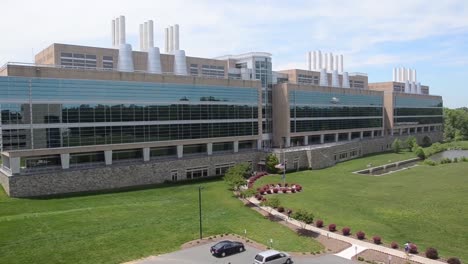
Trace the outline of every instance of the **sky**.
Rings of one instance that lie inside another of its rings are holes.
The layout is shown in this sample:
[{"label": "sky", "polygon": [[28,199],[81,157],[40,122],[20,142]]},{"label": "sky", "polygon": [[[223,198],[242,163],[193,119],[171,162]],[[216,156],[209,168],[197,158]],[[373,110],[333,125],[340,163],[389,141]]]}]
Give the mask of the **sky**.
[{"label": "sky", "polygon": [[165,27],[176,23],[180,25],[180,46],[189,56],[210,58],[228,54],[236,54],[254,51],[264,51],[272,54],[273,70],[294,68],[306,69],[306,52],[316,50],[344,55],[344,71],[368,73],[369,82],[391,81],[393,67],[404,67],[416,69],[418,80],[424,85],[430,86],[430,94],[443,95],[445,107],[468,107],[468,1],[464,0],[395,0],[391,1],[359,0],[305,0],[271,1],[249,0],[224,1],[198,0],[194,1],[184,0],[92,0],[71,1],[67,0],[0,0],[0,66],[9,61],[22,62],[32,62],[34,54],[53,43],[61,43],[105,47],[111,47],[111,20],[118,15],[126,15],[127,43],[132,44],[134,50],[139,49],[138,36],[139,24],[149,19],[155,20],[155,45],[163,49],[163,31]]}]

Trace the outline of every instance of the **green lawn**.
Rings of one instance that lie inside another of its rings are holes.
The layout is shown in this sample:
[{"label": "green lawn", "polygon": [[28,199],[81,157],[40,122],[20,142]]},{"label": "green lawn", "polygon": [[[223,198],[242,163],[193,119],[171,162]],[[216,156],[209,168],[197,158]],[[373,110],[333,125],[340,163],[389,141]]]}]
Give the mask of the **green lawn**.
[{"label": "green lawn", "polygon": [[[0,263],[118,263],[152,255],[176,250],[185,242],[198,238],[198,184],[187,184],[136,191],[46,200],[20,199],[9,198],[0,189]],[[250,238],[264,244],[271,238],[275,241],[274,247],[282,250],[311,252],[321,250],[322,246],[313,240],[298,236],[294,232],[283,226],[265,219],[258,213],[244,206],[227,191],[225,183],[219,180],[201,183],[205,188],[203,192],[204,236],[225,233],[243,234],[245,228]]]},{"label": "green lawn", "polygon": [[[468,162],[434,166],[434,167],[423,165],[403,171],[379,177],[353,174],[352,171],[366,168],[367,164],[378,165],[392,161],[401,160],[413,157],[412,153],[405,153],[399,154],[386,154],[372,156],[341,163],[334,167],[321,170],[306,171],[287,174],[287,182],[302,184],[304,192],[288,195],[279,195],[282,205],[288,208],[297,209],[302,208],[312,211],[319,218],[323,219],[325,224],[336,223],[340,231],[343,226],[349,226],[353,232],[363,231],[370,237],[377,235],[381,236],[385,244],[395,240],[401,245],[408,240],[417,244],[423,253],[428,246],[436,247],[443,257],[456,256],[468,262]],[[268,176],[257,181],[256,187],[272,182],[281,182],[280,176]]]}]

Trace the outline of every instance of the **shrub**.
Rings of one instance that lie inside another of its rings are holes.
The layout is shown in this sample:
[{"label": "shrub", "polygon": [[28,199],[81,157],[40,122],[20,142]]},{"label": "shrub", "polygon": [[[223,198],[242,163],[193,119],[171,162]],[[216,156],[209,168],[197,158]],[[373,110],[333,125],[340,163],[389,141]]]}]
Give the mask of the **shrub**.
[{"label": "shrub", "polygon": [[278,183],[277,186],[282,187],[282,184],[280,183]]},{"label": "shrub", "polygon": [[267,192],[268,194],[272,194],[272,190],[270,189],[268,189]]},{"label": "shrub", "polygon": [[426,257],[430,259],[437,259],[439,258],[438,253],[438,251],[434,248],[430,247],[429,249],[428,247],[425,253]]},{"label": "shrub", "polygon": [[324,223],[323,224],[323,220],[319,219],[316,221],[316,227],[322,228]]},{"label": "shrub", "polygon": [[291,189],[292,194],[293,193],[296,193],[296,189]]},{"label": "shrub", "polygon": [[364,261],[365,259],[363,257],[359,256],[358,259],[358,261]]},{"label": "shrub", "polygon": [[358,231],[356,234],[357,238],[361,240],[363,240],[365,237],[365,233],[362,231]]},{"label": "shrub", "polygon": [[279,188],[274,188],[273,191],[276,195],[277,194],[279,190],[277,189]]},{"label": "shrub", "polygon": [[334,223],[328,225],[328,230],[331,232],[335,232],[336,230],[336,224],[332,224]]},{"label": "shrub", "polygon": [[344,227],[342,230],[342,234],[346,236],[349,236],[350,234],[351,229],[348,227]]},{"label": "shrub", "polygon": [[381,238],[380,236],[374,236],[373,239],[374,243],[377,244],[381,244],[382,243]]},{"label": "shrub", "polygon": [[456,156],[453,160],[453,163],[457,163],[458,162],[458,158]]},{"label": "shrub", "polygon": [[269,199],[268,199],[267,203],[264,205],[270,206],[268,207],[276,208],[280,206],[280,199],[279,201],[278,197],[273,197]]},{"label": "shrub", "polygon": [[278,171],[278,170],[275,166],[279,164],[279,161],[275,154],[270,153],[266,158],[266,168],[268,172],[273,173],[277,173]]},{"label": "shrub", "polygon": [[438,164],[434,161],[429,159],[426,159],[424,162],[424,164],[431,166],[434,166]]},{"label": "shrub", "polygon": [[417,141],[415,137],[413,136],[409,136],[406,140],[405,142],[407,146],[409,151],[412,151],[414,146],[417,145]]},{"label": "shrub", "polygon": [[287,188],[283,188],[282,191],[283,193],[287,193],[288,189],[287,191]]},{"label": "shrub", "polygon": [[240,196],[243,198],[248,198],[253,196],[256,195],[257,191],[253,189],[248,189],[240,192]]},{"label": "shrub", "polygon": [[461,262],[458,258],[452,257],[448,259],[447,262],[447,263],[452,264],[461,264]]},{"label": "shrub", "polygon": [[258,195],[257,200],[261,201],[263,198],[263,196],[262,195]]},{"label": "shrub", "polygon": [[424,136],[422,140],[422,145],[423,147],[427,147],[431,146],[432,142],[430,138],[428,136]]},{"label": "shrub", "polygon": [[448,158],[444,158],[440,160],[440,163],[443,164],[451,163],[452,161],[452,160]]},{"label": "shrub", "polygon": [[391,243],[391,248],[396,249],[400,248],[399,247],[398,243],[394,242]]},{"label": "shrub", "polygon": [[285,211],[284,207],[280,206],[277,208],[277,211],[281,213]]},{"label": "shrub", "polygon": [[421,147],[417,147],[415,151],[416,156],[423,160],[426,158],[426,155],[424,151]]},{"label": "shrub", "polygon": [[391,148],[392,146],[392,150],[396,153],[399,153],[401,150],[401,141],[399,139],[395,139],[393,142]]},{"label": "shrub", "polygon": [[416,254],[418,253],[418,249],[416,245],[414,244],[410,244],[409,247],[409,253]]},{"label": "shrub", "polygon": [[468,158],[464,156],[460,158],[460,161],[464,162],[468,162]]},{"label": "shrub", "polygon": [[299,210],[295,212],[290,216],[293,218],[306,224],[311,224],[313,221],[314,216],[313,213],[303,210]]}]

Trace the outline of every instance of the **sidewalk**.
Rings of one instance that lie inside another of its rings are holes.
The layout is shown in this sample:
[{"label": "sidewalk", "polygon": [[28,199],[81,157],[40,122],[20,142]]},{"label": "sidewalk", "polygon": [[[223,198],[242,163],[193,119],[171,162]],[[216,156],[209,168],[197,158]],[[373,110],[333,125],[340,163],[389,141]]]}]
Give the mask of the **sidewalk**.
[{"label": "sidewalk", "polygon": [[[355,253],[357,248],[357,254],[367,249],[378,251],[383,253],[395,256],[417,262],[428,264],[437,264],[446,263],[441,261],[433,260],[420,256],[410,254],[409,259],[406,253],[395,249],[393,249],[378,245],[339,234],[336,232],[330,232],[326,230],[310,225],[306,225],[305,229],[310,230],[317,233],[322,235],[339,240],[352,244],[352,247],[345,250],[335,255],[349,259],[356,255]],[[292,219],[288,219],[288,217],[272,208],[265,207],[261,206],[258,200],[253,197],[249,197],[248,201],[273,215],[286,220],[290,223],[299,227],[302,227],[300,222],[291,218]]]}]

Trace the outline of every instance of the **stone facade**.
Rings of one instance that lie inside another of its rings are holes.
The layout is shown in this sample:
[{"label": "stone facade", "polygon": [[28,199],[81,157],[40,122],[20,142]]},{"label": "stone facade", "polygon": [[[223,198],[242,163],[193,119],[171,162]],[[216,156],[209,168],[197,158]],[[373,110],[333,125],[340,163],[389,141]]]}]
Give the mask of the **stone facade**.
[{"label": "stone facade", "polygon": [[233,153],[208,156],[187,157],[182,159],[144,162],[136,161],[132,163],[112,164],[114,165],[87,169],[65,170],[52,171],[30,175],[19,175],[7,176],[0,172],[0,180],[6,192],[12,197],[28,197],[54,195],[68,193],[107,190],[147,185],[157,184],[172,180],[172,172],[177,171],[178,176],[178,180],[186,180],[186,169],[198,167],[208,167],[208,176],[215,176],[215,168],[217,164],[248,162],[257,163],[259,157],[265,154],[262,152],[240,152],[238,153]]},{"label": "stone facade", "polygon": [[[19,175],[7,176],[0,171],[0,181],[7,193],[12,197],[28,197],[54,195],[68,193],[106,190],[156,184],[172,180],[172,172],[177,171],[178,180],[186,180],[186,169],[198,167],[208,167],[208,176],[215,176],[216,165],[232,163],[251,162],[255,166],[260,161],[265,159],[267,152],[253,151],[251,152],[227,153],[208,156],[185,157],[181,159],[165,160],[144,162],[140,161],[129,163],[124,163],[86,169],[73,169],[52,171],[30,175]],[[286,149],[285,154],[288,171],[307,169],[319,169],[332,166],[341,161],[359,157],[366,155],[390,150],[392,142],[397,138],[403,141],[409,136],[398,136],[373,138],[343,142],[336,144],[315,145]],[[441,131],[410,135],[416,137],[420,145],[424,136],[429,136],[433,142],[441,141],[443,136]],[[277,149],[273,151],[282,161],[281,151]],[[347,153],[346,158],[339,158],[342,153]]]}]

